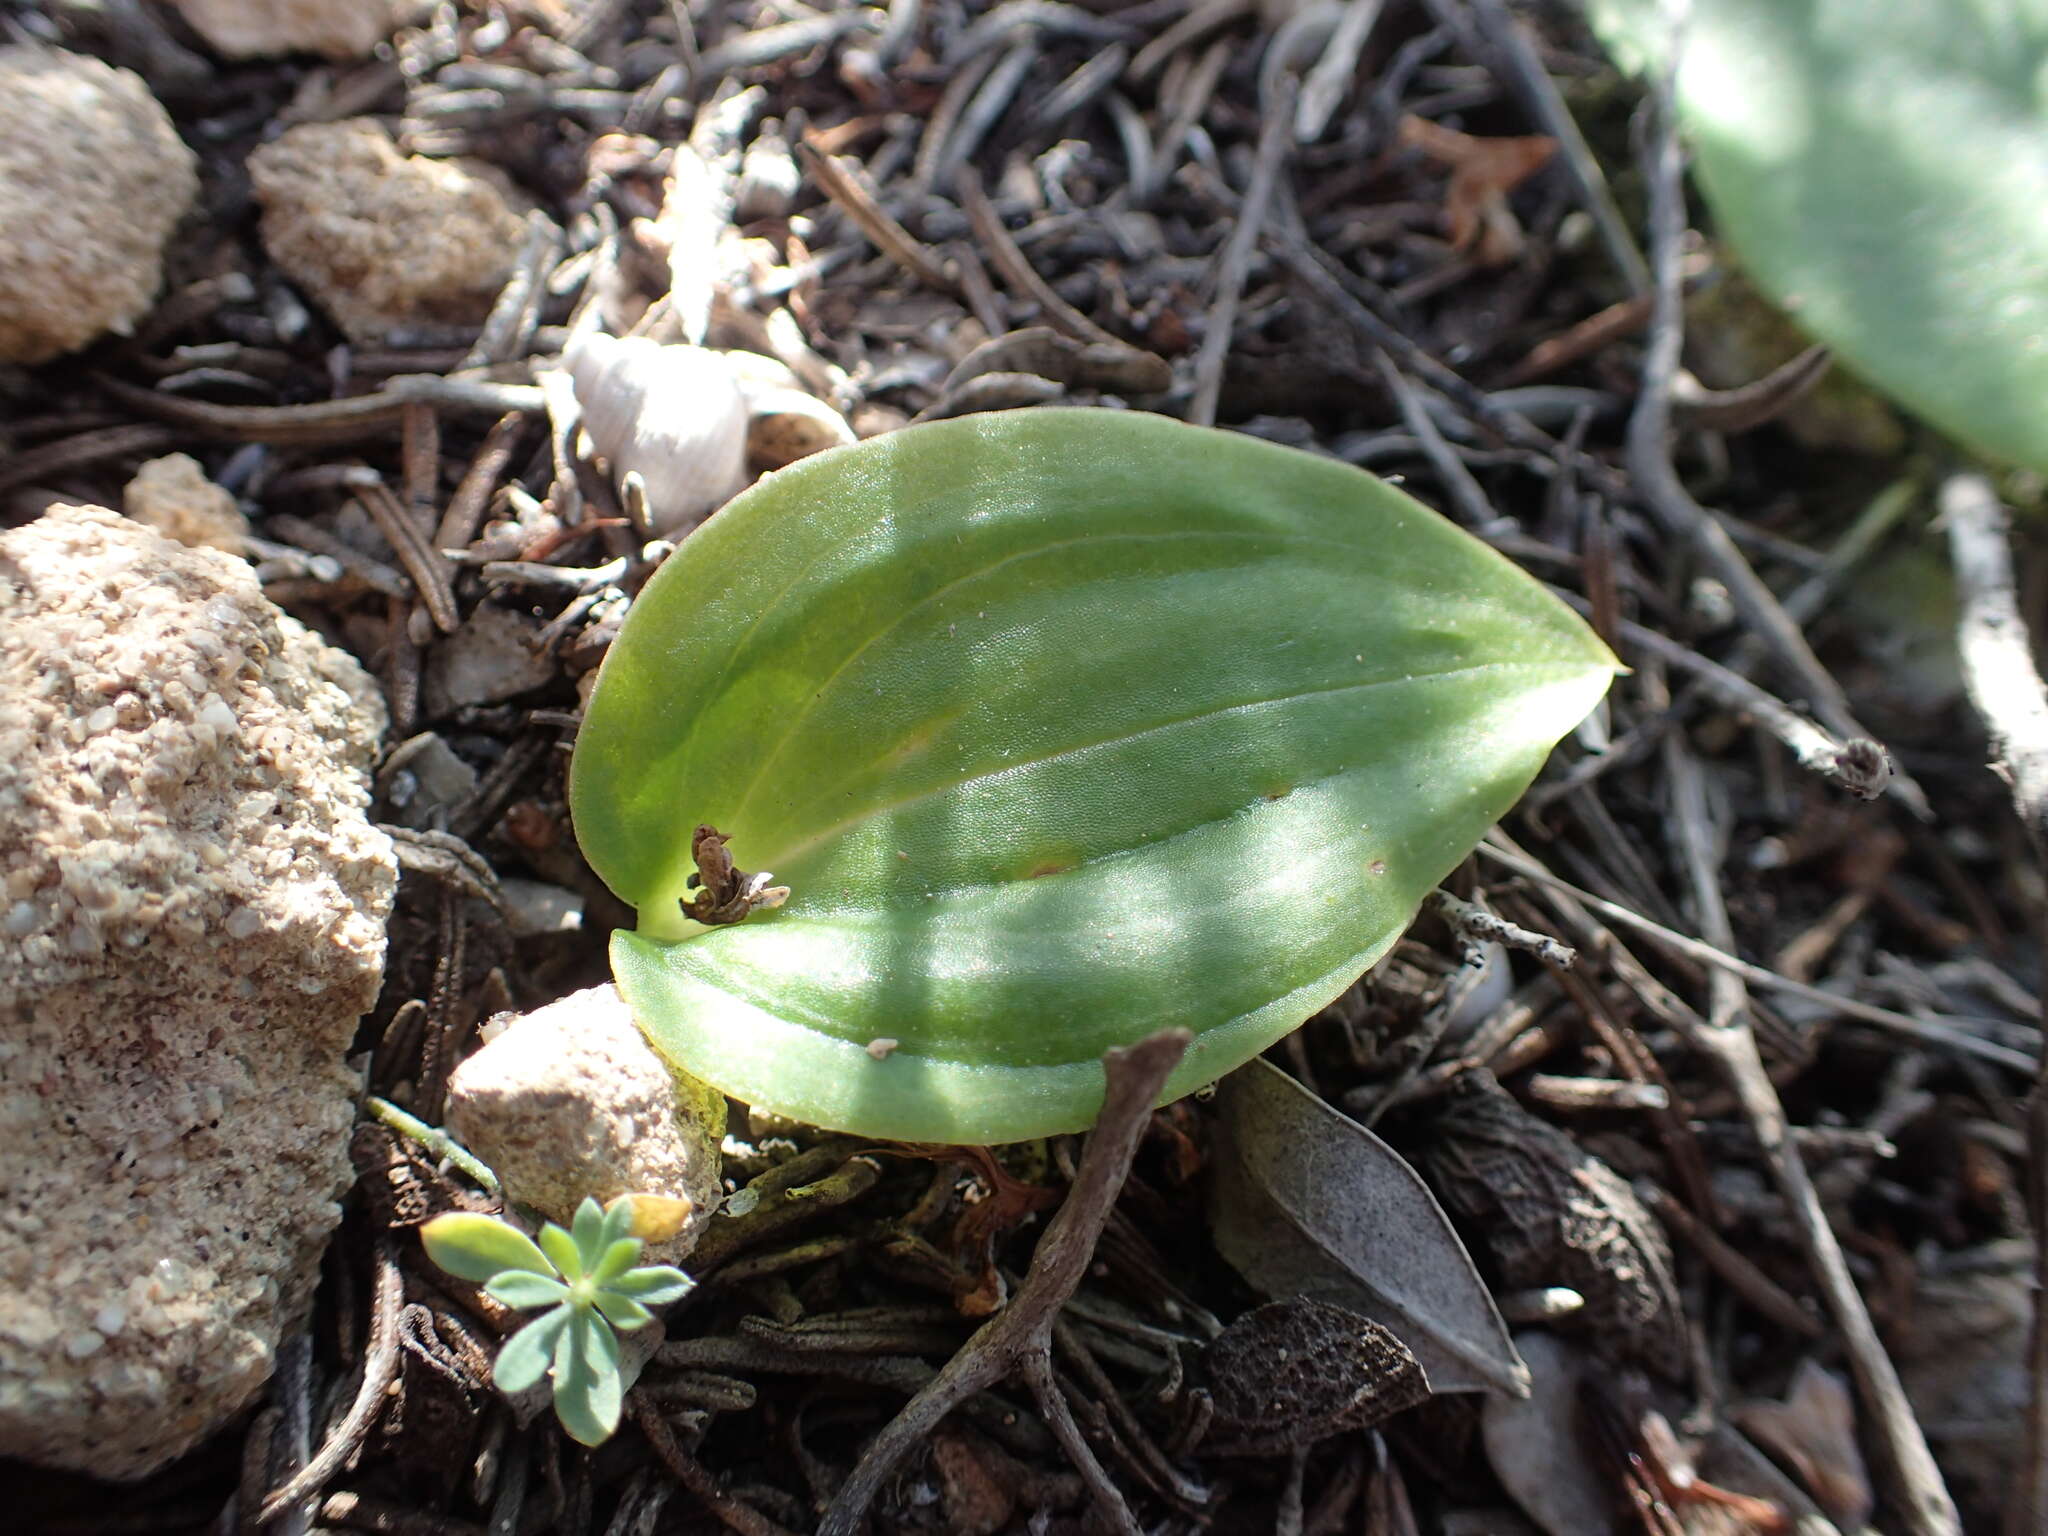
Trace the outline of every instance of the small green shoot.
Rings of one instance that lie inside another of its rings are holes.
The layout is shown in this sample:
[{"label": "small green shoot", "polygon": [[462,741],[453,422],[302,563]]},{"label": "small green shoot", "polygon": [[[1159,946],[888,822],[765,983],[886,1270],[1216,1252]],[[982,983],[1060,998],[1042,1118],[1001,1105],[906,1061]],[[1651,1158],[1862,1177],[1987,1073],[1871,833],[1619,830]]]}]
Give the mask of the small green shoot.
[{"label": "small green shoot", "polygon": [[673,1266],[632,1267],[644,1244],[632,1235],[633,1201],[623,1196],[604,1209],[587,1197],[574,1215],[570,1231],[548,1222],[535,1242],[505,1220],[472,1213],[447,1213],[422,1225],[421,1238],[432,1261],[449,1274],[481,1284],[491,1297],[515,1309],[548,1309],[501,1345],[492,1374],[496,1386],[508,1395],[520,1394],[552,1374],[554,1410],[565,1431],[581,1445],[599,1445],[619,1424],[624,1389],[616,1331],[633,1331],[655,1320],[649,1308],[679,1300],[694,1283]]}]

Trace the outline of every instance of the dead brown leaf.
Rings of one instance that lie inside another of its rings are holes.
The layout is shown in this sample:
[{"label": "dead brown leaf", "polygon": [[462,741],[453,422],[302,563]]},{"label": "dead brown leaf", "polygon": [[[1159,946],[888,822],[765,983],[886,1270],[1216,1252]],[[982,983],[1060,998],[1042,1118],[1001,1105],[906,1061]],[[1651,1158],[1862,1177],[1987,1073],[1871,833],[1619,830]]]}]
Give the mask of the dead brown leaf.
[{"label": "dead brown leaf", "polygon": [[1445,224],[1455,250],[1470,251],[1481,266],[1494,267],[1512,262],[1524,248],[1520,228],[1507,204],[1507,194],[1548,163],[1556,152],[1557,140],[1542,135],[1486,138],[1468,135],[1411,114],[1400,119],[1399,141],[1451,169],[1444,200]]}]

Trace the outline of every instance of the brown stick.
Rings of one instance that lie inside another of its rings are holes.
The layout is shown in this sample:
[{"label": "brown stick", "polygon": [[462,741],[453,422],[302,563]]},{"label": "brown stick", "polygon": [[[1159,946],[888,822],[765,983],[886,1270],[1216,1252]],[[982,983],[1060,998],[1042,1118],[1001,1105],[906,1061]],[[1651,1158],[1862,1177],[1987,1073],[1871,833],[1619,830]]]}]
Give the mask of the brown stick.
[{"label": "brown stick", "polygon": [[[1027,1275],[1008,1307],[984,1326],[873,1440],[824,1515],[817,1536],[855,1536],[870,1505],[901,1458],[926,1439],[946,1415],[968,1397],[1021,1369],[1056,1423],[1057,1401],[1046,1401],[1054,1321],[1084,1275],[1166,1078],[1183,1056],[1193,1036],[1185,1029],[1169,1029],[1105,1054],[1106,1095],[1102,1112],[1084,1147],[1073,1184],[1037,1246]],[[1062,1441],[1117,1531],[1136,1536],[1140,1528],[1079,1434]]]}]

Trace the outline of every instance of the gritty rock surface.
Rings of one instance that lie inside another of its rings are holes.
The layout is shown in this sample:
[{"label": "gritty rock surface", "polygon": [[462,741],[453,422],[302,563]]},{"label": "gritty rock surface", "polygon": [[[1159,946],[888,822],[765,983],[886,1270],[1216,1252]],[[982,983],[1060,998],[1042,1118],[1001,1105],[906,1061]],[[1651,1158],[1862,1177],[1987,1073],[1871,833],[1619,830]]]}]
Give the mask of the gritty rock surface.
[{"label": "gritty rock surface", "polygon": [[211,547],[232,554],[240,554],[250,527],[230,493],[207,478],[199,464],[186,454],[173,454],[144,462],[124,489],[123,507],[129,517],[188,547]]},{"label": "gritty rock surface", "polygon": [[495,180],[459,162],[402,156],[384,128],[368,118],[298,126],[255,151],[247,161],[254,192],[263,209],[261,237],[276,263],[356,342],[377,342],[406,327],[471,325],[482,322],[517,257],[526,226]]},{"label": "gritty rock surface", "polygon": [[398,22],[395,0],[349,0],[338,5],[334,0],[174,0],[184,18],[216,52],[234,59],[304,52],[342,61],[365,57],[394,30]]},{"label": "gritty rock surface", "polygon": [[450,1130],[497,1172],[509,1197],[566,1226],[586,1195],[605,1203],[619,1194],[654,1195],[690,1201],[694,1209],[675,1239],[648,1245],[641,1263],[682,1263],[722,1197],[720,1147],[726,1124],[726,1101],[715,1089],[675,1073],[648,1044],[615,989],[608,985],[578,992],[512,1022],[458,1068],[451,1078],[446,1113]]},{"label": "gritty rock surface", "polygon": [[145,1475],[193,1446],[248,1404],[268,1377],[280,1329],[306,1306],[350,1170],[345,1149],[356,1083],[342,1062],[359,1016],[376,997],[396,869],[388,840],[367,823],[368,772],[384,711],[359,667],[271,606],[245,563],[215,551],[186,549],[105,508],[56,507],[35,523],[0,534],[0,1167],[0,1452],[119,1479]]},{"label": "gritty rock surface", "polygon": [[0,359],[32,365],[84,346],[108,331],[125,332],[148,309],[159,288],[165,242],[198,193],[197,162],[139,76],[81,55],[37,46],[0,46]]}]

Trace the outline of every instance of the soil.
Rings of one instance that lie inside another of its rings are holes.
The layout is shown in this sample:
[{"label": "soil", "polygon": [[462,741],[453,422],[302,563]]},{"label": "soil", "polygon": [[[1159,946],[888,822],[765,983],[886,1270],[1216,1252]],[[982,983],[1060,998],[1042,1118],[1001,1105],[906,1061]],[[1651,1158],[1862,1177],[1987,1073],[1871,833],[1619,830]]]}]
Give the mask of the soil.
[{"label": "soil", "polygon": [[[554,444],[529,387],[591,305],[607,329],[774,355],[866,437],[924,418],[1053,401],[1163,411],[1335,455],[1395,479],[1575,598],[1634,670],[1450,889],[1522,929],[1578,947],[1576,966],[1449,905],[1268,1059],[1438,1176],[1487,1184],[1441,1194],[1511,1323],[1558,1322],[1589,1378],[1535,1450],[1557,1484],[1584,1484],[1615,1530],[1768,1531],[1786,1501],[1839,1523],[1921,1530],[1897,1448],[1924,1433],[1970,1529],[1992,1530],[2015,1462],[2029,1271],[2024,1096],[2036,1050],[2043,881],[1957,673],[1944,551],[1912,513],[1871,550],[1850,530],[1887,487],[1925,483],[1931,441],[1852,386],[1829,383],[1889,435],[1818,429],[1774,342],[1739,348],[1716,310],[1717,383],[1678,410],[1667,439],[1692,512],[1645,488],[1624,436],[1657,372],[1647,292],[1597,227],[1485,7],[1393,0],[1366,36],[1324,127],[1291,131],[1331,36],[1305,7],[899,0],[885,11],[734,0],[444,4],[364,62],[219,60],[166,9],[50,4],[4,24],[141,71],[201,159],[202,207],[175,238],[164,296],[133,335],[36,369],[0,370],[0,517],[16,526],[58,500],[114,505],[143,458],[188,452],[248,511],[267,591],[380,679],[394,717],[376,817],[418,832],[391,928],[385,996],[361,1026],[371,1091],[429,1122],[482,1020],[603,981],[605,935],[630,916],[578,858],[563,783],[586,678],[659,554],[604,474]],[[122,1488],[8,1467],[13,1530],[255,1531],[257,1506],[341,1424],[361,1378],[380,1264],[401,1270],[396,1383],[302,1509],[262,1528],[437,1533],[811,1532],[874,1436],[1019,1284],[1076,1149],[876,1147],[735,1115],[731,1183],[812,1191],[803,1213],[721,1242],[611,1443],[586,1452],[543,1417],[521,1425],[484,1379],[503,1317],[432,1270],[409,1228],[477,1192],[429,1153],[374,1124],[356,1138],[363,1178],[269,1403],[158,1478]],[[1092,1483],[1019,1381],[973,1396],[894,1469],[867,1512],[876,1532],[1104,1531],[1193,1532],[1520,1532],[1531,1495],[1470,1394],[1372,1404],[1373,1382],[1413,1377],[1379,1353],[1291,1433],[1205,1435],[1216,1402],[1303,1391],[1300,1369],[1248,1384],[1210,1371],[1287,1348],[1213,1342],[1268,1298],[1223,1260],[1201,1211],[1218,1145],[1216,1106],[1191,1100],[1155,1115],[1054,1342],[1053,1379],[1117,1499]],[[411,152],[483,160],[555,224],[489,320],[349,345],[265,255],[245,160],[288,125],[373,115]],[[1630,119],[1641,103],[1561,9],[1530,7],[1539,64],[1573,110],[1650,270],[1723,297],[1735,282],[1702,212],[1686,242],[1654,240]],[[1843,1311],[1733,1038],[1754,1039],[1874,1336]],[[1730,557],[1797,609],[1818,673],[1762,646]],[[581,926],[517,938],[476,886],[511,881],[523,901],[581,902]],[[709,230],[653,226],[681,154],[717,189]],[[424,374],[453,382],[343,426],[316,410]],[[1461,1104],[1485,1091],[1493,1153],[1454,1157]],[[2039,540],[2018,530],[2022,616],[2041,619]],[[459,669],[433,607],[479,623]],[[1869,1365],[1898,1360],[1909,1395],[1883,1407]],[[1784,1470],[1742,1463],[1737,1425]],[[1262,1312],[1260,1340],[1308,1335]]]}]

